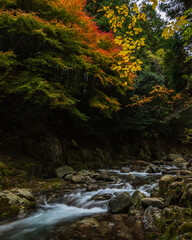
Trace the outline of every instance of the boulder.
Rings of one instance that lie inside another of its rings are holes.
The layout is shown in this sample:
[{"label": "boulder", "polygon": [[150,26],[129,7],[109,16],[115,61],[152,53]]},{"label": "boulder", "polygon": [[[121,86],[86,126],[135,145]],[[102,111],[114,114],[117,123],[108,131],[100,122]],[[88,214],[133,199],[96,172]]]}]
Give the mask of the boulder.
[{"label": "boulder", "polygon": [[77,174],[72,176],[71,182],[72,181],[74,183],[84,183],[86,180],[83,174],[79,173]]},{"label": "boulder", "polygon": [[161,217],[161,211],[160,209],[155,207],[150,206],[145,210],[143,218],[143,222],[145,227],[145,229],[147,229],[151,231],[156,231],[157,229],[157,224],[158,222]]},{"label": "boulder", "polygon": [[150,164],[147,170],[148,173],[160,173],[161,172],[161,168],[160,167],[153,164]]},{"label": "boulder", "polygon": [[130,207],[133,205],[132,200],[130,196],[127,192],[124,192],[114,197],[109,201],[109,205],[108,206],[110,212],[113,213],[127,213]]},{"label": "boulder", "polygon": [[184,159],[180,157],[181,158],[178,158],[174,160],[173,159],[173,163],[178,164],[187,164],[187,161]]},{"label": "boulder", "polygon": [[97,185],[93,184],[89,184],[86,189],[86,191],[90,192],[91,191],[97,191],[100,187]]},{"label": "boulder", "polygon": [[14,217],[18,217],[16,216],[22,217],[26,215],[29,211],[33,209],[36,205],[35,199],[32,193],[27,189],[22,189],[14,188],[16,189],[8,190],[7,190],[0,192],[0,219],[4,219]]},{"label": "boulder", "polygon": [[96,183],[96,180],[87,175],[85,175],[83,174],[86,179],[86,182],[89,183]]},{"label": "boulder", "polygon": [[70,166],[65,165],[61,167],[56,169],[55,172],[56,172],[56,176],[59,178],[61,178],[65,177],[65,175],[72,173],[74,173],[73,167],[72,169]]},{"label": "boulder", "polygon": [[132,201],[134,206],[138,206],[140,204],[141,200],[141,199],[146,197],[144,193],[141,193],[141,192],[137,190],[137,192],[136,190],[132,196]]},{"label": "boulder", "polygon": [[73,174],[69,173],[70,174],[65,175],[64,180],[68,181],[66,182],[71,182],[72,180]]},{"label": "boulder", "polygon": [[169,184],[173,181],[174,181],[175,177],[171,175],[163,175],[160,180],[159,183],[159,193],[163,196],[165,196],[167,193]]},{"label": "boulder", "polygon": [[188,207],[192,206],[192,183],[188,183],[187,185],[186,183],[184,190],[182,191],[182,195],[179,201],[179,205],[181,206]]},{"label": "boulder", "polygon": [[162,209],[165,207],[165,203],[161,200],[163,199],[158,198],[154,198],[148,197],[147,198],[143,198],[141,199],[141,203],[144,208],[146,208],[150,206]]}]

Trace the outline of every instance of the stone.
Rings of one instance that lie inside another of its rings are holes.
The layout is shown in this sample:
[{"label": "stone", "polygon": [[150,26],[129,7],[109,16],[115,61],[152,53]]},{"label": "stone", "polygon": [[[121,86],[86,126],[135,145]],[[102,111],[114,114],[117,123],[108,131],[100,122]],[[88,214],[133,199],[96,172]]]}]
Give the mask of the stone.
[{"label": "stone", "polygon": [[151,231],[156,231],[157,229],[157,223],[158,221],[161,217],[161,211],[160,209],[155,207],[150,206],[145,210],[143,218],[143,222],[145,227],[145,229],[147,229]]},{"label": "stone", "polygon": [[97,185],[93,184],[89,184],[86,189],[86,191],[90,192],[91,191],[97,191],[100,187]]},{"label": "stone", "polygon": [[89,176],[85,175],[84,177],[86,178],[86,182],[89,183],[96,183],[96,180],[92,178]]},{"label": "stone", "polygon": [[168,187],[166,199],[168,204],[171,205],[178,205],[181,197],[184,191],[184,186],[183,182],[180,182],[175,180],[175,181],[169,184],[169,189]]},{"label": "stone", "polygon": [[0,192],[0,219],[4,219],[14,217],[24,217],[28,212],[30,210],[34,209],[34,208],[36,205],[35,199],[31,192],[27,189],[22,189],[14,188],[16,189],[8,190],[7,190]]},{"label": "stone", "polygon": [[173,159],[173,163],[177,164],[181,164],[186,163],[187,165],[187,161],[184,159],[180,157],[181,158],[178,158],[174,160]]},{"label": "stone", "polygon": [[192,205],[192,183],[187,183],[189,184],[186,184],[185,188],[182,193],[182,195],[179,201],[179,205],[186,207],[191,207]]},{"label": "stone", "polygon": [[15,194],[17,196],[21,198],[22,198],[26,199],[30,201],[30,200],[34,201],[34,196],[30,191],[29,189],[15,188],[10,190],[12,191],[11,192]]},{"label": "stone", "polygon": [[66,177],[64,176],[70,173],[74,173],[74,171],[72,167],[65,165],[61,167],[56,169],[55,172],[56,172],[56,176],[59,178],[61,178]]},{"label": "stone", "polygon": [[90,177],[95,179],[99,177],[101,175],[99,173],[93,172],[90,174]]},{"label": "stone", "polygon": [[175,179],[175,177],[171,175],[163,175],[160,180],[159,183],[159,193],[163,196],[165,196],[167,193],[169,184]]},{"label": "stone", "polygon": [[74,183],[84,183],[86,180],[84,176],[82,175],[84,174],[76,174],[78,175],[73,175],[71,181]]},{"label": "stone", "polygon": [[65,174],[64,180],[68,181],[66,182],[71,182],[72,180],[72,176],[74,175],[70,173],[66,175]]},{"label": "stone", "polygon": [[129,175],[125,175],[124,178],[128,181],[134,181],[136,178],[136,176],[132,174],[127,174]]},{"label": "stone", "polygon": [[137,192],[136,190],[132,196],[132,201],[134,206],[138,206],[140,204],[141,200],[141,199],[146,197],[144,193],[141,193],[141,192],[137,190]]},{"label": "stone", "polygon": [[141,203],[144,208],[146,208],[150,206],[162,209],[166,206],[164,202],[163,203],[162,199],[156,198],[146,197],[148,198],[143,198],[141,199]]},{"label": "stone", "polygon": [[150,164],[147,170],[148,173],[160,173],[161,172],[161,168],[153,164]]},{"label": "stone", "polygon": [[130,168],[128,167],[122,167],[121,172],[125,173],[129,173],[130,172]]},{"label": "stone", "polygon": [[181,155],[179,154],[172,153],[168,155],[167,158],[169,161],[173,161],[179,158],[181,158]]},{"label": "stone", "polygon": [[102,195],[96,195],[91,198],[91,200],[99,201],[103,201],[111,199],[112,195],[110,194],[104,194]]},{"label": "stone", "polygon": [[127,213],[129,209],[133,204],[132,200],[130,196],[127,192],[122,192],[124,193],[119,194],[111,199],[109,202],[108,207],[110,212],[113,213]]}]

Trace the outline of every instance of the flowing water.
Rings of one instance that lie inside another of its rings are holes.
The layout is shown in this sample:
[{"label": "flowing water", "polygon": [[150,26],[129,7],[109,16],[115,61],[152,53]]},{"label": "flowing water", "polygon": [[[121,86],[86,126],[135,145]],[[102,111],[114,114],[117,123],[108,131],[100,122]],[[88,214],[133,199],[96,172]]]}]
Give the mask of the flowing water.
[{"label": "flowing water", "polygon": [[[65,194],[53,203],[47,203],[45,198],[44,203],[45,204],[41,204],[36,212],[25,218],[9,223],[0,226],[0,240],[37,240],[39,236],[42,236],[48,232],[52,231],[56,224],[69,224],[75,220],[88,216],[105,213],[108,211],[107,206],[108,206],[109,198],[106,200],[94,200],[94,196],[98,196],[109,195],[110,198],[114,196],[115,194],[123,192],[127,192],[131,195],[137,190],[143,192],[146,196],[150,196],[151,191],[158,185],[158,180],[162,173],[157,173],[151,174],[144,172],[136,172],[124,173],[119,170],[108,170],[108,173],[115,174],[120,177],[125,176],[131,173],[141,180],[138,186],[134,187],[129,183],[125,180],[118,184],[112,183],[107,184],[99,186],[98,190],[92,191],[86,191],[86,188],[77,189]],[[148,179],[149,183],[146,184],[144,180]]]}]

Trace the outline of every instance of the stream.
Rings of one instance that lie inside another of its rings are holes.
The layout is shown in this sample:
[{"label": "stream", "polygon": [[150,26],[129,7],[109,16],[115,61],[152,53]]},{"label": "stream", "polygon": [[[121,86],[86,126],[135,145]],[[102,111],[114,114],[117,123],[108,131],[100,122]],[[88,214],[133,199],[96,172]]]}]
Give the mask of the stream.
[{"label": "stream", "polygon": [[[135,191],[138,190],[148,196],[149,196],[154,188],[158,186],[158,181],[162,174],[160,173],[150,173],[133,171],[128,173],[123,172],[120,170],[100,170],[100,174],[104,171],[111,175],[116,176],[116,180],[119,179],[119,181],[109,182],[105,183],[101,181],[96,183],[98,185],[98,189],[90,191],[87,191],[85,187],[75,189],[61,195],[53,202],[47,202],[46,195],[44,198],[43,203],[39,204],[38,209],[28,217],[4,224],[0,226],[0,240],[36,240],[47,239],[45,236],[59,226],[70,226],[74,222],[87,216],[100,215],[108,213],[108,203],[111,198],[117,194],[123,192],[128,192],[132,196]],[[137,181],[129,182],[125,177],[130,174],[135,176]],[[164,166],[163,169],[171,169],[171,166]]]}]

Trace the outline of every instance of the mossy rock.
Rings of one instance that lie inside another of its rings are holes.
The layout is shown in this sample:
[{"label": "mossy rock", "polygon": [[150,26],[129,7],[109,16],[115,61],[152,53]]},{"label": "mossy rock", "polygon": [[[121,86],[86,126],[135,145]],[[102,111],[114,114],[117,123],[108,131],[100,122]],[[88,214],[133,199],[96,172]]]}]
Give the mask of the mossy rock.
[{"label": "mossy rock", "polygon": [[190,232],[191,234],[192,232],[192,222],[186,222],[184,223],[180,226],[179,227],[177,231],[178,236],[179,235]]},{"label": "mossy rock", "polygon": [[0,198],[0,219],[3,218],[1,219],[7,218],[11,218],[16,216],[19,215],[20,209],[20,207],[15,205],[9,204],[6,198]]},{"label": "mossy rock", "polygon": [[28,211],[34,209],[34,208],[36,205],[35,199],[33,195],[31,194],[29,190],[25,189],[13,189],[9,191],[8,190],[0,192],[0,219],[2,219],[16,217],[19,215],[26,215]]}]

